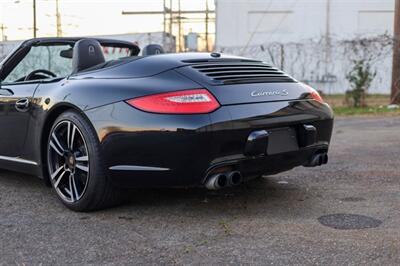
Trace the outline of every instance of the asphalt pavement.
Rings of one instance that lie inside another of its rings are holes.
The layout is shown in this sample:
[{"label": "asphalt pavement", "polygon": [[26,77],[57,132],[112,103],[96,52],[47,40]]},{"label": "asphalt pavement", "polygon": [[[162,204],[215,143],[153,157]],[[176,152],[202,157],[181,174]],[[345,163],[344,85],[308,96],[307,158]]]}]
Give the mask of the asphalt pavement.
[{"label": "asphalt pavement", "polygon": [[214,192],[198,189],[165,189],[133,191],[128,203],[122,206],[93,213],[75,213],[65,208],[57,199],[54,193],[36,177],[0,170],[0,265],[160,265],[188,264],[197,265],[267,265],[400,265],[400,117],[373,117],[369,118],[340,118],[336,120],[329,165],[316,168],[299,168],[274,176],[264,177],[237,188]]}]

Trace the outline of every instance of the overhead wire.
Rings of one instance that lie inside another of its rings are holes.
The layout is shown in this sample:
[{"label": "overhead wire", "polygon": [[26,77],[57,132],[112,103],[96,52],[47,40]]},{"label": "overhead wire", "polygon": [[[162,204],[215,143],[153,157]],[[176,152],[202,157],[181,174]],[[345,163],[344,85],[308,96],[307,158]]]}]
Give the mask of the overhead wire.
[{"label": "overhead wire", "polygon": [[270,0],[267,6],[263,12],[263,14],[259,20],[254,30],[255,31],[252,31],[250,36],[242,50],[240,54],[242,55],[250,44],[254,36],[264,19],[268,11],[272,4],[273,0]]},{"label": "overhead wire", "polygon": [[[268,5],[263,15],[258,22],[257,26],[256,27],[249,38],[245,45],[242,49],[240,53],[242,56],[249,46],[255,34],[260,26],[266,15],[267,13],[268,15],[268,10],[270,7],[272,3],[272,0],[271,0]],[[271,38],[277,31],[290,13],[288,11],[281,19],[280,21],[273,31],[269,33],[269,37],[268,34],[266,39]],[[290,10],[294,10],[292,9],[297,5],[298,1],[299,0],[293,0],[291,7],[290,5]]]}]

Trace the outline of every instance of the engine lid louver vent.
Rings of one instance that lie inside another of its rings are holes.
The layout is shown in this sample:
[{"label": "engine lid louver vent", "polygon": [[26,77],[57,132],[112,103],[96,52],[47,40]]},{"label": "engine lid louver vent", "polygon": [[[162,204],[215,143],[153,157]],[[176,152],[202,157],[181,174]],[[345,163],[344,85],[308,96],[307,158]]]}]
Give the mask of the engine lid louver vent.
[{"label": "engine lid louver vent", "polygon": [[239,61],[235,62],[229,61],[220,61],[212,62],[208,61],[202,63],[192,64],[191,68],[195,70],[214,84],[234,84],[257,83],[283,83],[287,82],[292,83],[297,81],[278,69],[263,63],[255,61]]}]

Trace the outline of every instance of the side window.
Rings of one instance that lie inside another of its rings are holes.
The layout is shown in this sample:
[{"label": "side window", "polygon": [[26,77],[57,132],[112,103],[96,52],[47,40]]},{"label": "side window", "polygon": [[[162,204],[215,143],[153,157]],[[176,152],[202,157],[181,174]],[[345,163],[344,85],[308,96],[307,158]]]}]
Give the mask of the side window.
[{"label": "side window", "polygon": [[[24,81],[27,76],[32,72],[36,70],[45,70],[49,71],[53,73],[58,77],[63,77],[69,75],[72,71],[72,59],[64,56],[61,56],[61,52],[70,50],[72,46],[66,45],[44,45],[42,46],[36,46],[32,47],[28,53],[19,63],[9,74],[4,80],[5,83],[10,83]],[[30,80],[36,80],[50,78],[49,76],[38,73],[38,74],[30,78]]]}]

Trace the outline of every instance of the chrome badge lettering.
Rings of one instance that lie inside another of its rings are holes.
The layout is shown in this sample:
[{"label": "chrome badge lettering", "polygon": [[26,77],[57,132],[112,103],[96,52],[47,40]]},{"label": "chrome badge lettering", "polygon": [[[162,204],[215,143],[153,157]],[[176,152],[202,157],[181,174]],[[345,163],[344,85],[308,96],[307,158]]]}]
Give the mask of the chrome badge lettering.
[{"label": "chrome badge lettering", "polygon": [[290,93],[285,89],[281,89],[283,90],[279,90],[261,91],[255,91],[251,92],[251,96],[253,97],[270,96],[286,96]]}]

